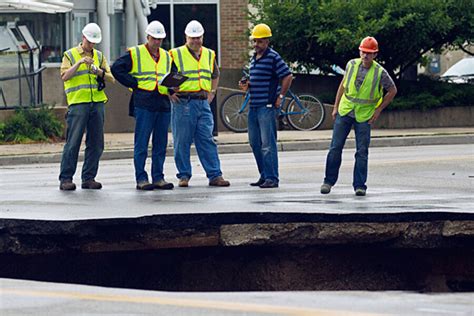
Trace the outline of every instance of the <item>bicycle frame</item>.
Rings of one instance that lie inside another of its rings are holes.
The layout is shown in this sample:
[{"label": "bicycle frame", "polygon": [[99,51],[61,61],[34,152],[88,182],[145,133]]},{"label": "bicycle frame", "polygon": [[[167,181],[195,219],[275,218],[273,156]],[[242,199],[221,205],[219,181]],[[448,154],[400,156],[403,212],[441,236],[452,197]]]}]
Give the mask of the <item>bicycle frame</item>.
[{"label": "bicycle frame", "polygon": [[[297,114],[303,114],[307,112],[308,112],[308,110],[302,106],[301,102],[300,101],[296,95],[290,90],[288,90],[286,94],[282,100],[281,104],[279,108],[279,115],[281,116],[285,116]],[[245,111],[249,103],[250,99],[250,93],[247,91],[245,95],[245,98],[239,111],[239,114]],[[289,104],[294,100],[298,106],[299,110],[300,111],[288,111],[288,108]],[[287,102],[286,112],[285,109],[285,104]],[[288,98],[288,103],[287,101]]]},{"label": "bicycle frame", "polygon": [[[316,128],[321,124],[324,119],[324,109],[323,105],[317,98],[310,94],[305,94],[297,95],[289,90],[284,97],[278,111],[278,120],[285,119],[291,127],[297,130],[311,130]],[[236,132],[243,132],[247,131],[247,120],[250,97],[249,92],[235,92],[228,95],[222,103],[219,111],[222,122],[229,130]]]}]

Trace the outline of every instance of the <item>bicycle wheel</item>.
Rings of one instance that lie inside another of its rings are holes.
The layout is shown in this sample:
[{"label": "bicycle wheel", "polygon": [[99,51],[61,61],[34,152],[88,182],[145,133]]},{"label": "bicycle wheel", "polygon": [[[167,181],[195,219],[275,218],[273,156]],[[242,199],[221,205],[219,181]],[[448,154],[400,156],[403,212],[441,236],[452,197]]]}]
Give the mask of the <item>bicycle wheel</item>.
[{"label": "bicycle wheel", "polygon": [[287,118],[290,126],[297,130],[307,131],[316,129],[321,125],[324,119],[325,115],[324,107],[322,103],[315,97],[311,95],[307,94],[298,95],[299,103],[293,99],[288,106],[288,114]]},{"label": "bicycle wheel", "polygon": [[220,108],[220,116],[221,120],[225,127],[232,131],[237,132],[246,132],[248,127],[248,103],[243,110],[242,108],[246,94],[243,92],[236,92],[227,96],[223,101]]}]

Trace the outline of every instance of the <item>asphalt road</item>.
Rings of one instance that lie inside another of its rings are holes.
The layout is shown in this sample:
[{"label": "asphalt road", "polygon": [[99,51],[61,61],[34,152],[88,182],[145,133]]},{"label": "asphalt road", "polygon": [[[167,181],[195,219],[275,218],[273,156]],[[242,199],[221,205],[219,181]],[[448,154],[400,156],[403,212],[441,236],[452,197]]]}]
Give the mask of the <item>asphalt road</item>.
[{"label": "asphalt road", "polygon": [[[224,175],[233,182],[230,188],[210,188],[197,159],[193,157],[194,176],[188,188],[180,188],[170,191],[138,192],[134,187],[132,160],[103,161],[98,179],[105,185],[102,191],[78,190],[74,192],[62,192],[58,190],[58,164],[25,165],[0,168],[0,218],[48,219],[52,220],[119,217],[134,217],[153,214],[231,212],[323,212],[327,213],[440,211],[473,213],[474,173],[474,146],[468,145],[373,148],[370,154],[369,190],[367,197],[355,197],[351,185],[354,150],[346,150],[339,183],[328,196],[319,194],[319,186],[323,177],[326,151],[286,152],[280,154],[281,185],[279,189],[264,190],[247,185],[258,177],[251,154],[230,154],[221,156]],[[0,279],[0,315],[177,315],[394,315],[474,315],[474,293],[438,294],[427,294],[400,292],[303,292],[173,293],[130,290]],[[175,171],[172,159],[168,158],[166,165],[167,178],[171,180]]]},{"label": "asphalt road", "polygon": [[474,293],[442,294],[426,294],[407,292],[361,292],[357,291],[313,292],[272,292],[184,293],[158,292],[97,287],[77,285],[0,279],[0,314],[4,316],[25,315],[126,315],[187,316],[191,315],[222,316],[233,316],[237,315],[254,316],[267,315],[310,316],[403,315],[417,316],[438,315],[470,316],[474,314]]},{"label": "asphalt road", "polygon": [[[144,192],[135,190],[133,163],[131,159],[102,161],[97,180],[103,183],[104,187],[101,191],[80,190],[80,164],[75,180],[79,188],[72,192],[58,191],[58,164],[38,164],[0,167],[0,218],[13,218],[58,220],[127,217],[136,217],[155,214],[170,214],[229,212],[300,212],[347,213],[362,212],[385,213],[423,211],[473,212],[474,174],[474,146],[470,144],[453,145],[371,148],[369,164],[368,194],[364,197],[355,197],[351,186],[354,149],[345,150],[339,182],[329,195],[320,195],[319,187],[323,179],[326,151],[280,152],[280,189],[261,189],[247,185],[259,177],[251,154],[230,154],[220,155],[224,176],[232,182],[229,188],[208,187],[206,177],[197,157],[192,157],[194,175],[188,188],[176,188],[170,191],[160,191]],[[167,179],[176,183],[174,176],[176,171],[171,157],[166,161],[165,172]]]}]

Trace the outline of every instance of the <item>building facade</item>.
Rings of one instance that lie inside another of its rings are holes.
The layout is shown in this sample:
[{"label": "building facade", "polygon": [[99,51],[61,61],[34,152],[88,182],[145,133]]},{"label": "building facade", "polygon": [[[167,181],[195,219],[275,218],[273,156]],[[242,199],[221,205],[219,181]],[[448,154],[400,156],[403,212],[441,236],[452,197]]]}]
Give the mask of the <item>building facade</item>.
[{"label": "building facade", "polygon": [[[195,19],[202,23],[206,31],[204,45],[215,50],[217,54],[220,67],[224,69],[234,69],[241,68],[245,62],[245,57],[248,51],[248,23],[247,19],[248,1],[243,0],[85,0],[70,0],[72,7],[68,12],[49,13],[29,10],[24,7],[10,7],[0,5],[0,26],[12,21],[22,25],[27,25],[33,35],[42,46],[41,58],[43,63],[50,64],[59,63],[65,50],[75,45],[81,41],[81,30],[87,23],[94,22],[98,23],[103,31],[103,42],[98,45],[98,49],[102,50],[111,62],[124,53],[127,47],[136,45],[145,41],[144,29],[147,23],[153,20],[158,20],[163,23],[167,31],[167,37],[163,44],[164,49],[168,49],[182,45],[184,41],[184,28],[189,21]],[[149,7],[142,7],[144,2],[148,3]],[[22,0],[26,2],[32,0]]]}]

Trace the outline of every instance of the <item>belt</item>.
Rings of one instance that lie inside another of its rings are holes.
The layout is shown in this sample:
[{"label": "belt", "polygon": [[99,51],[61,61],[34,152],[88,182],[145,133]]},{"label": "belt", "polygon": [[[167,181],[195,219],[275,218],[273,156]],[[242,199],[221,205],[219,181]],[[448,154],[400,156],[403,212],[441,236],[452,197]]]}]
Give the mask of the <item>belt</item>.
[{"label": "belt", "polygon": [[180,95],[182,96],[177,96],[181,99],[191,99],[206,100],[207,98],[206,96],[194,95],[184,95],[186,96]]}]

